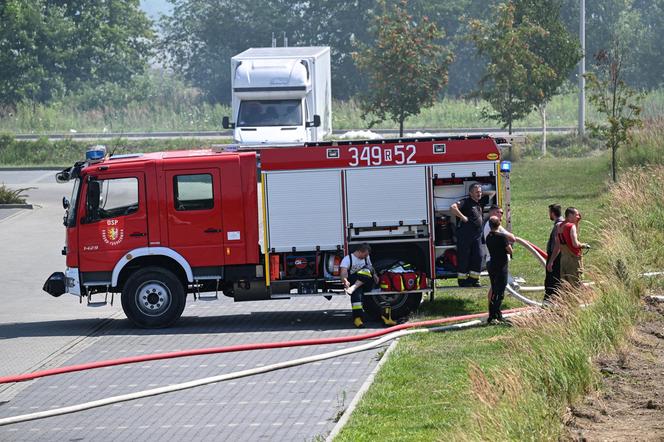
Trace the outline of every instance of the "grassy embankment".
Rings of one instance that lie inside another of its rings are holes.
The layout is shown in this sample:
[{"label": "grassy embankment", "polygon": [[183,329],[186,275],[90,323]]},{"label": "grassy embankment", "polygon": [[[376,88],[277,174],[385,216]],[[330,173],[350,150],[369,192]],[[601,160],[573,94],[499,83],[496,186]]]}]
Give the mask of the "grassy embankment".
[{"label": "grassy embankment", "polygon": [[[523,161],[515,165],[513,181],[514,223],[516,231],[540,244],[545,241],[549,225],[546,219],[546,206],[551,200],[578,207],[585,213],[582,240],[591,240],[596,246],[586,257],[587,275],[598,283],[592,292],[569,292],[556,308],[518,321],[515,327],[485,327],[462,332],[413,336],[401,340],[337,440],[343,441],[396,440],[556,440],[562,435],[561,417],[568,403],[598,385],[600,377],[592,363],[592,359],[619,346],[639,314],[639,299],[648,284],[655,284],[638,276],[641,271],[664,268],[664,203],[659,186],[664,180],[663,149],[659,142],[664,131],[660,125],[647,128],[635,138],[636,149],[623,156],[623,164],[637,166],[629,172],[623,169],[619,186],[608,185],[608,160],[606,155],[567,160],[551,159]],[[450,315],[484,310],[485,294],[449,296],[424,307],[424,316]],[[520,253],[513,263],[514,273],[530,273]],[[659,166],[641,167],[650,157],[658,160]],[[579,302],[593,301],[585,310],[578,307]]]},{"label": "grassy embankment", "polygon": [[[44,138],[37,141],[25,141],[15,140],[11,135],[0,135],[0,166],[16,167],[21,166],[53,166],[64,167],[71,166],[74,162],[83,160],[88,146],[96,143],[89,141],[78,141],[66,139],[51,142]],[[141,152],[143,153],[157,151],[185,149],[194,149],[208,146],[215,144],[228,144],[231,139],[209,139],[205,140],[197,139],[183,139],[164,139],[138,140],[116,139],[97,141],[106,146],[109,153],[122,154]]]},{"label": "grassy embankment", "polygon": [[[200,101],[200,97],[182,90],[180,94],[170,93],[146,102],[133,102],[121,108],[79,109],[75,100],[47,105],[28,103],[19,104],[13,112],[5,112],[0,118],[0,132],[33,134],[83,132],[120,132],[221,130],[221,118],[230,114],[230,107],[218,104],[212,105]],[[485,103],[480,101],[449,98],[444,100],[406,120],[405,125],[408,130],[423,128],[448,128],[499,127],[494,121],[482,121],[480,112]],[[547,109],[548,126],[575,126],[577,115],[577,97],[573,92],[553,98]],[[366,128],[367,124],[362,118],[362,113],[357,103],[351,100],[346,102],[337,101],[333,102],[333,128],[341,130]],[[644,118],[664,114],[664,90],[657,90],[649,93],[644,105]],[[540,116],[534,112],[525,119],[516,123],[516,127],[540,127]],[[378,128],[394,128],[394,123],[387,121],[374,126]],[[597,116],[589,108],[588,118],[593,120]]]}]

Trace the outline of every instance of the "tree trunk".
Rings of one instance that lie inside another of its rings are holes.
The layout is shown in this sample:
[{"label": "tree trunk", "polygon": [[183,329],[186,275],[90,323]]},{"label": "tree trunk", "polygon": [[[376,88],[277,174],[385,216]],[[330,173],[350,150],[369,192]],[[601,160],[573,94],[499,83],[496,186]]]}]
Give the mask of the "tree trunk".
[{"label": "tree trunk", "polygon": [[612,146],[612,178],[614,183],[618,182],[617,181],[617,161],[616,157],[617,145],[614,143]]},{"label": "tree trunk", "polygon": [[403,132],[404,120],[405,119],[401,118],[399,120],[399,137],[403,137]]},{"label": "tree trunk", "polygon": [[543,157],[547,154],[547,130],[546,109],[547,103],[544,103],[539,106],[539,108],[542,124],[542,136],[541,149],[541,153]]}]

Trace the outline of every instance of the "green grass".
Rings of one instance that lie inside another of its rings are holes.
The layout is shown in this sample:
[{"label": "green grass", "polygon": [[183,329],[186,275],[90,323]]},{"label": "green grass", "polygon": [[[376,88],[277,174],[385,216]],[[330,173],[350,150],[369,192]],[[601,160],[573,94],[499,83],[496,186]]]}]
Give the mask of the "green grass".
[{"label": "green grass", "polygon": [[[230,116],[230,109],[227,105],[203,103],[195,94],[184,91],[178,96],[171,92],[165,97],[157,96],[145,102],[131,102],[122,108],[108,107],[96,109],[79,109],[76,99],[47,105],[32,103],[21,103],[13,111],[0,114],[0,132],[32,134],[68,133],[72,130],[79,132],[111,132],[182,131],[221,130],[221,120],[223,116]],[[499,127],[498,122],[482,120],[481,110],[485,103],[477,100],[446,98],[405,121],[405,127],[410,130],[422,128],[458,128]],[[578,102],[576,93],[569,93],[553,98],[547,109],[549,127],[562,126],[576,126]],[[333,101],[333,129],[343,130],[367,128],[367,124],[357,103],[352,101]],[[649,92],[644,104],[644,118],[654,118],[664,115],[664,89]],[[516,123],[515,127],[537,127],[541,125],[539,114],[533,112],[526,118]],[[374,127],[395,129],[395,122],[385,121]],[[598,118],[592,108],[588,108],[587,119],[594,121]]]},{"label": "green grass", "polygon": [[[605,153],[595,157],[585,158],[550,158],[542,160],[530,159],[514,163],[511,176],[512,192],[512,221],[513,231],[516,235],[532,242],[544,250],[552,225],[548,217],[548,205],[554,203],[562,204],[563,209],[569,206],[577,207],[581,211],[583,218],[580,231],[581,240],[596,246],[595,231],[600,223],[602,208],[606,201],[607,184],[610,176],[608,157]],[[537,267],[531,255],[521,247],[515,247],[514,259],[511,264],[511,270],[514,275],[524,277],[529,285],[543,285],[544,273],[542,267]],[[592,250],[585,258],[591,266],[596,253]]]},{"label": "green grass", "polygon": [[[515,232],[543,246],[550,228],[546,205],[554,201],[579,207],[584,215],[581,236],[597,246],[586,258],[586,267],[600,283],[593,292],[570,293],[557,307],[530,319],[521,319],[515,328],[493,327],[451,333],[414,336],[402,339],[337,439],[341,441],[398,440],[419,441],[444,440],[558,440],[562,434],[561,417],[568,403],[598,384],[600,378],[591,359],[620,345],[638,314],[637,298],[643,294],[646,282],[638,276],[638,271],[664,267],[664,204],[658,184],[664,181],[664,168],[625,171],[626,180],[619,186],[609,187],[607,154],[588,158],[531,160],[515,163],[512,182]],[[452,293],[424,307],[423,317],[447,316],[486,310],[485,294]],[[513,273],[526,275],[529,281],[540,285],[543,274],[532,270],[532,261],[519,251],[512,263]],[[577,304],[591,301],[592,307],[580,309]],[[643,200],[648,201],[648,210],[642,210]],[[602,221],[603,214],[611,217]]]},{"label": "green grass", "polygon": [[230,139],[212,139],[206,140],[179,138],[159,140],[158,139],[142,140],[115,139],[94,141],[77,141],[69,139],[49,141],[45,138],[35,141],[22,141],[16,140],[10,135],[0,135],[0,166],[53,166],[64,167],[71,166],[74,162],[83,160],[88,146],[99,143],[105,145],[109,153],[121,154],[142,152],[140,153],[159,151],[202,148],[217,144],[227,144]]}]

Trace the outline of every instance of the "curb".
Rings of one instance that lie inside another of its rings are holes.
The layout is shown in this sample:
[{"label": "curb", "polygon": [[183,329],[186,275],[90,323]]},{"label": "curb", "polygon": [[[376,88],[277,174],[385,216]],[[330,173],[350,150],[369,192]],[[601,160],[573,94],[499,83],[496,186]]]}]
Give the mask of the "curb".
[{"label": "curb", "polygon": [[71,166],[60,166],[62,167],[54,166],[0,166],[0,172],[23,171],[60,171],[68,167],[72,167]]},{"label": "curb", "polygon": [[33,209],[33,205],[31,204],[0,204],[0,210],[5,209]]},{"label": "curb", "polygon": [[331,431],[325,439],[325,442],[332,442],[334,438],[338,435],[349,420],[353,412],[374,381],[376,375],[381,368],[385,363],[393,350],[395,349],[399,339],[396,339],[390,344],[378,363],[361,386],[344,412]]}]

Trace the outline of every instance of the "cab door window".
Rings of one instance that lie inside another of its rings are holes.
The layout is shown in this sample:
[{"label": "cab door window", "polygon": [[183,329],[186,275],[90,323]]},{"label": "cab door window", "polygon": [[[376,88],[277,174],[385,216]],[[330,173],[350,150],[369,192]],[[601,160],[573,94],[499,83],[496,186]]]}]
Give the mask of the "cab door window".
[{"label": "cab door window", "polygon": [[213,180],[211,174],[191,174],[187,175],[177,175],[173,177],[174,185],[174,203],[176,211],[203,210],[213,209],[214,205],[214,199]]},{"label": "cab door window", "polygon": [[106,219],[129,215],[138,211],[139,205],[139,194],[138,179],[134,177],[127,178],[116,178],[95,180],[89,184],[88,195],[88,205],[91,221],[101,220]]}]

